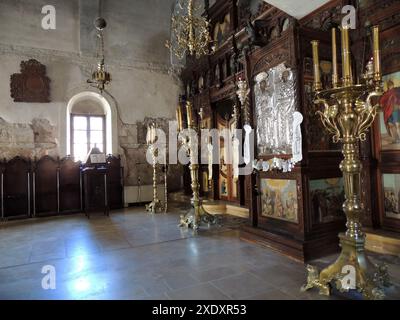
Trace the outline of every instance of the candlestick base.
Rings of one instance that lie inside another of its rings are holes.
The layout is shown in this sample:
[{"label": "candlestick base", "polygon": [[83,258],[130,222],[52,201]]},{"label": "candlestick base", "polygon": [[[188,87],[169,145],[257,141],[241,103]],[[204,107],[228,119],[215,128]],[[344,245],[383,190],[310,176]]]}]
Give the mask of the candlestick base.
[{"label": "candlestick base", "polygon": [[146,211],[147,211],[153,214],[157,213],[161,213],[164,209],[164,207],[159,199],[154,199],[151,203],[146,205]]},{"label": "candlestick base", "polygon": [[340,233],[340,242],[342,249],[341,253],[335,263],[319,272],[316,267],[309,265],[307,267],[308,276],[307,277],[307,282],[300,290],[304,292],[312,288],[318,288],[321,295],[329,296],[331,292],[331,288],[333,284],[341,292],[348,292],[351,290],[356,290],[362,294],[365,299],[371,300],[382,300],[385,296],[384,291],[384,287],[390,287],[389,277],[386,265],[376,265],[370,262],[364,251],[365,238],[355,239]]},{"label": "candlestick base", "polygon": [[202,223],[209,225],[208,226],[217,224],[219,219],[215,216],[207,212],[201,204],[197,205],[194,205],[189,211],[189,212],[184,215],[180,215],[180,222],[179,227],[183,227],[190,228],[197,231]]}]

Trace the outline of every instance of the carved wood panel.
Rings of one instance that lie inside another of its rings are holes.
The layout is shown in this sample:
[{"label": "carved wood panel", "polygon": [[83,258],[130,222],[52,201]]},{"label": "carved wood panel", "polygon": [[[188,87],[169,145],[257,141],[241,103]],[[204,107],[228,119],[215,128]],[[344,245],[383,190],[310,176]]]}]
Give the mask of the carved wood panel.
[{"label": "carved wood panel", "polygon": [[60,212],[78,212],[82,210],[81,195],[81,190],[82,186],[80,168],[81,162],[74,162],[71,157],[66,157],[61,160],[60,163],[59,181],[60,185],[59,187],[60,193]]},{"label": "carved wood panel", "polygon": [[45,156],[35,163],[34,180],[35,214],[58,213],[58,161],[48,156]]},{"label": "carved wood panel", "polygon": [[20,67],[20,73],[13,74],[10,78],[10,84],[11,96],[14,100],[14,102],[37,102],[45,103],[50,102],[50,79],[46,75],[46,67],[35,59],[29,59],[31,60],[21,62]]},{"label": "carved wood panel", "polygon": [[121,161],[120,157],[116,157],[109,155],[107,159],[107,169],[108,167],[107,173],[108,177],[107,180],[108,186],[107,185],[109,204],[110,209],[121,209],[123,206],[123,175],[121,165]]}]

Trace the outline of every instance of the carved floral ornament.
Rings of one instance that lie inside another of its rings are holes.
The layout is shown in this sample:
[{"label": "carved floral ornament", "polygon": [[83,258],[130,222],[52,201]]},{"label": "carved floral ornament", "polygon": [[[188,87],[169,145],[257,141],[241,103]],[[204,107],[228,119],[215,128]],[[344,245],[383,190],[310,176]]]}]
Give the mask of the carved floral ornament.
[{"label": "carved floral ornament", "polygon": [[14,102],[35,102],[46,103],[50,102],[50,79],[46,75],[46,67],[35,59],[29,59],[31,60],[21,62],[20,67],[20,73],[12,74],[10,78],[10,86],[11,96],[14,100]]}]

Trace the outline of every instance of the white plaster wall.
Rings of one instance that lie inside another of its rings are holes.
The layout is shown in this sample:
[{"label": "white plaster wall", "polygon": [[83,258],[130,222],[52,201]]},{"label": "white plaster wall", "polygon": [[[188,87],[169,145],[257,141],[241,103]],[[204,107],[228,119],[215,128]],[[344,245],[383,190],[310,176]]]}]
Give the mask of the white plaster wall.
[{"label": "white plaster wall", "polygon": [[[79,48],[79,0],[54,0],[50,1],[46,0],[0,0],[0,42],[12,45],[20,45],[38,48],[54,49],[71,52],[78,52]],[[44,15],[41,14],[42,7],[49,4],[55,6],[56,10],[56,30],[43,30],[41,26],[41,22]]]},{"label": "white plaster wall", "polygon": [[[42,30],[41,25],[41,6],[48,4],[48,0],[0,0],[0,117],[11,123],[31,123],[34,118],[44,118],[57,128],[57,141],[65,139],[65,112],[71,93],[87,86],[86,81],[90,76],[95,61],[95,35],[93,25],[93,17],[97,17],[99,0],[55,0],[51,2],[56,8],[57,30]],[[143,122],[146,117],[155,118],[174,118],[179,91],[179,84],[168,74],[170,55],[164,44],[168,38],[171,14],[175,0],[103,0],[102,11],[108,25],[105,31],[106,64],[112,75],[112,83],[107,89],[115,99],[116,108],[119,112],[118,119],[120,135],[124,124],[135,126],[137,122]],[[51,103],[15,103],[10,96],[10,75],[20,71],[20,62],[31,58],[36,59],[47,66],[47,74],[51,81]],[[137,148],[136,136],[130,140],[133,145],[124,145],[124,149]],[[61,143],[60,157],[65,155],[65,143]]]}]

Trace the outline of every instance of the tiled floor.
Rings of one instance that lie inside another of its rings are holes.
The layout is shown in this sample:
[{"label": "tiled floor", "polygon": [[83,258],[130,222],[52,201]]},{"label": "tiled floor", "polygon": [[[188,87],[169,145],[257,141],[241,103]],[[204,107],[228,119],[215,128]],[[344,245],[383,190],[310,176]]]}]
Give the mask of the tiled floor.
[{"label": "tiled floor", "polygon": [[[305,280],[305,270],[304,266],[274,252],[242,241],[238,238],[239,232],[233,223],[229,222],[222,227],[214,227],[210,230],[200,230],[198,234],[177,227],[180,209],[172,209],[173,213],[154,215],[145,214],[142,209],[130,209],[111,214],[109,218],[99,215],[87,220],[84,215],[74,215],[0,224],[0,299],[7,299],[263,299],[327,299],[318,295],[316,291],[301,293],[299,289]],[[56,290],[46,290],[42,289],[42,268],[47,265],[54,266],[56,273]],[[400,284],[400,268],[396,263],[390,265],[390,270],[395,276],[395,283]],[[390,290],[391,297],[398,298],[397,286]]]}]

